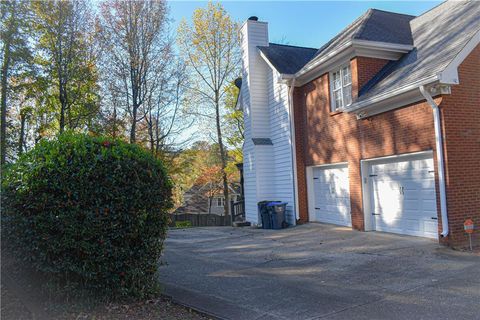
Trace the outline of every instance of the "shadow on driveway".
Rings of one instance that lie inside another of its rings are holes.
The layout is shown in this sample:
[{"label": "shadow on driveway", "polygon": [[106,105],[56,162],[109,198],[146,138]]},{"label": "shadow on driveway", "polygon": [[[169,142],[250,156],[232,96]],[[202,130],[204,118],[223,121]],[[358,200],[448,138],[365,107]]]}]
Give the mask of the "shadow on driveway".
[{"label": "shadow on driveway", "polygon": [[446,319],[478,319],[480,312],[480,257],[467,253],[456,252],[429,239],[372,232],[360,232],[345,228],[313,223],[282,230],[267,230],[247,228],[216,227],[173,230],[169,232],[160,270],[160,278],[166,293],[179,302],[220,318],[229,319]]}]

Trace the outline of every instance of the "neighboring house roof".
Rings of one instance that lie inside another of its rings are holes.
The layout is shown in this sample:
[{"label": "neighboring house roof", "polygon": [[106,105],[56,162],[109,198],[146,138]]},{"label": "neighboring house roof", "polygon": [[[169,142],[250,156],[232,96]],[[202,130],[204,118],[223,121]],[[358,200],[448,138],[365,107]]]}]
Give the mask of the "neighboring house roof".
[{"label": "neighboring house roof", "polygon": [[348,26],[332,39],[324,45],[315,53],[314,58],[327,55],[341,45],[349,41],[356,40],[362,40],[400,44],[408,45],[412,45],[413,41],[409,22],[414,18],[414,16],[390,12],[374,9],[370,9]]},{"label": "neighboring house roof", "polygon": [[309,60],[314,56],[318,49],[294,46],[269,43],[269,46],[258,46],[259,49],[278,72],[284,74],[293,74],[300,70]]},{"label": "neighboring house roof", "polygon": [[397,61],[390,62],[372,79],[362,89],[359,93],[359,102],[373,96],[379,95],[396,88],[401,87],[439,73],[444,70],[463,48],[466,44],[480,29],[480,2],[473,1],[471,2],[446,2],[434,8],[411,21],[414,49]]},{"label": "neighboring house roof", "polygon": [[[174,214],[192,213],[195,214],[208,213],[208,197],[205,191],[205,185],[197,185],[199,184],[193,186],[188,190],[184,193],[184,201],[183,205],[175,209]],[[229,186],[230,195],[240,195],[241,191],[240,184],[236,183],[231,183]],[[220,185],[218,191],[215,196],[222,196],[223,194]]]},{"label": "neighboring house roof", "polygon": [[199,185],[194,185],[188,190],[184,194],[184,201],[183,205],[175,209],[174,214],[192,213],[208,213],[208,198],[202,190],[203,186]]}]

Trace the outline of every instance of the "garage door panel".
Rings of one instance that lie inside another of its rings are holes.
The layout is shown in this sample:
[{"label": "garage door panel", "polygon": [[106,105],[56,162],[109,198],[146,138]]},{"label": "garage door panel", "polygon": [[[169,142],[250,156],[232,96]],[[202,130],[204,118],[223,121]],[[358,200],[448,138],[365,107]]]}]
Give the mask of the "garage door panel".
[{"label": "garage door panel", "polygon": [[436,195],[434,187],[433,189],[424,189],[420,191],[420,194],[423,200],[426,201],[432,201],[436,200]]},{"label": "garage door panel", "polygon": [[430,212],[436,216],[437,215],[437,211],[436,200],[423,200],[422,203],[422,209],[427,212]]},{"label": "garage door panel", "polygon": [[350,209],[350,199],[349,190],[348,169],[346,166],[335,166],[337,167],[325,168],[313,168],[314,184],[313,182],[315,201],[315,210],[314,221],[336,224],[346,226],[351,226]]},{"label": "garage door panel", "polygon": [[417,199],[409,199],[403,201],[403,208],[408,214],[409,210],[410,210],[415,213],[419,210],[418,209],[421,205],[421,201]]},{"label": "garage door panel", "polygon": [[372,178],[370,190],[374,213],[374,229],[382,231],[437,238],[437,220],[432,219],[437,217],[435,186],[432,158],[420,159],[406,159],[398,162],[378,163],[370,165],[370,173]]},{"label": "garage door panel", "polygon": [[425,232],[429,233],[432,237],[437,237],[438,229],[438,222],[435,220],[429,220],[431,221],[426,220],[425,222],[424,220],[424,228]]}]

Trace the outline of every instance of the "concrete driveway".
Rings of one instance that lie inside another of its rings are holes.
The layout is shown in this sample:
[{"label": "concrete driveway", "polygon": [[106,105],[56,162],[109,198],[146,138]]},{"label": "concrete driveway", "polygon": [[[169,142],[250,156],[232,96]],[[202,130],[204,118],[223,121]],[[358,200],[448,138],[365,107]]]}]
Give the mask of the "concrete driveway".
[{"label": "concrete driveway", "polygon": [[439,246],[434,240],[372,232],[359,232],[344,228],[318,224],[308,224],[280,231],[246,228],[215,227],[174,230],[169,232],[165,252],[160,269],[160,277],[166,293],[179,302],[223,319],[480,319],[480,256],[456,251]]}]

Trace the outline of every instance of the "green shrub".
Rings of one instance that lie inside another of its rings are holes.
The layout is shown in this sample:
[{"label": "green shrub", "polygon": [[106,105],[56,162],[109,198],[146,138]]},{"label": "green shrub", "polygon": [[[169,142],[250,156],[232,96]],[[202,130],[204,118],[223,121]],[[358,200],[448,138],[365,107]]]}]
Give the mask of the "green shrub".
[{"label": "green shrub", "polygon": [[67,133],[53,140],[41,142],[7,169],[2,184],[3,230],[8,242],[16,251],[18,257],[64,288],[84,289],[110,298],[131,297],[142,298],[154,292],[157,287],[156,275],[157,265],[163,246],[168,220],[168,211],[171,206],[171,183],[161,162],[139,147],[119,141]]},{"label": "green shrub", "polygon": [[192,227],[192,225],[190,221],[176,221],[175,223],[175,227],[180,228],[187,228]]}]

